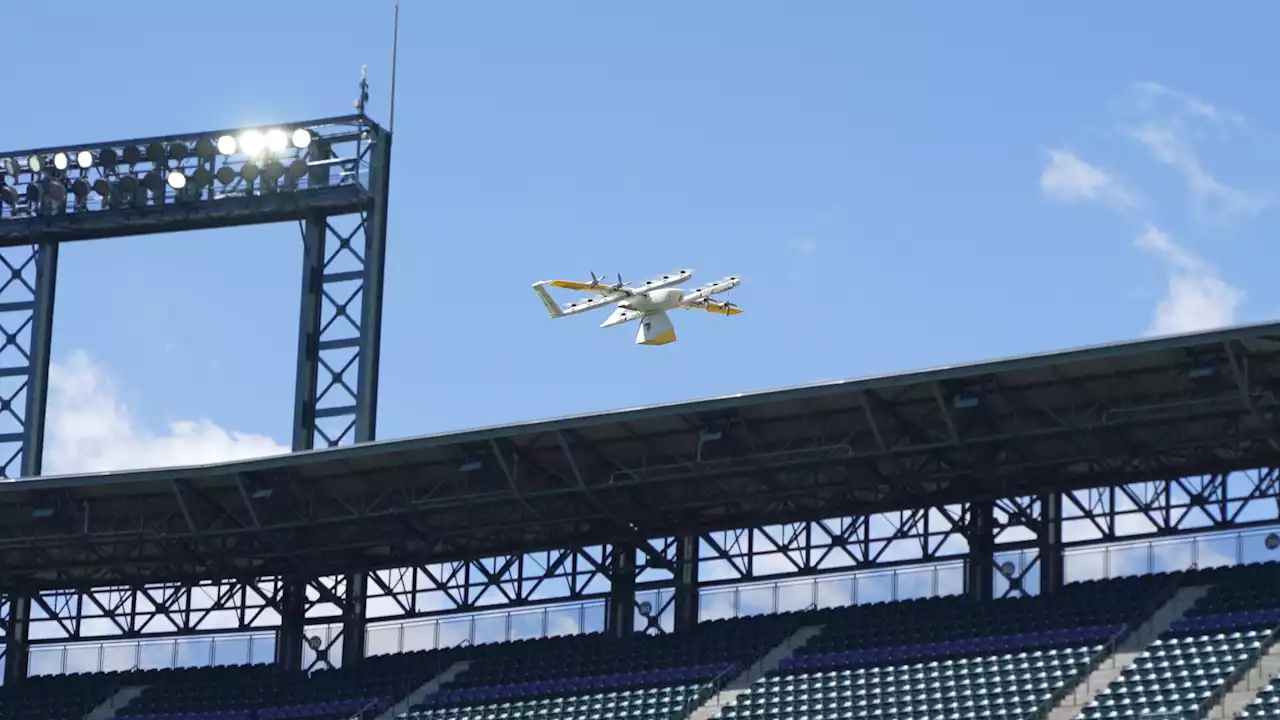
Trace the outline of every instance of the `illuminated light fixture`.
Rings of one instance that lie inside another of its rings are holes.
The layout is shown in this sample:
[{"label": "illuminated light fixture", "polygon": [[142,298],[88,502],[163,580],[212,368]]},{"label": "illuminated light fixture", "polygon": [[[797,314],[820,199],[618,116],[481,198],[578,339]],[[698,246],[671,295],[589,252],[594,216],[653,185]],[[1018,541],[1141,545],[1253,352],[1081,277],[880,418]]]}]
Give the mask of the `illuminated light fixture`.
[{"label": "illuminated light fixture", "polygon": [[33,172],[40,172],[43,167],[43,160],[37,155],[32,155],[27,160],[27,167]]},{"label": "illuminated light fixture", "polygon": [[226,165],[220,167],[216,173],[217,180],[223,185],[231,185],[239,175],[236,170],[230,166]]},{"label": "illuminated light fixture", "polygon": [[222,135],[217,141],[216,145],[218,153],[225,155],[231,155],[235,154],[238,146],[235,137],[228,135]]},{"label": "illuminated light fixture", "polygon": [[77,166],[82,169],[89,169],[93,164],[93,157],[92,153],[86,150],[83,150],[78,152],[76,156]]},{"label": "illuminated light fixture", "polygon": [[156,142],[150,144],[147,149],[147,158],[155,165],[159,166],[165,164],[168,157],[166,148],[162,143]]},{"label": "illuminated light fixture", "polygon": [[143,157],[141,150],[136,146],[132,145],[124,146],[121,156],[122,160],[125,164],[132,165],[136,164],[142,161]]},{"label": "illuminated light fixture", "polygon": [[201,188],[210,186],[213,182],[214,177],[213,173],[204,167],[199,167],[193,174],[191,178],[191,183],[194,187]]},{"label": "illuminated light fixture", "polygon": [[100,152],[98,158],[99,163],[106,169],[110,171],[117,167],[119,160],[119,154],[113,149],[108,148]]},{"label": "illuminated light fixture", "polygon": [[255,164],[251,162],[247,162],[242,166],[240,174],[243,178],[250,183],[252,183],[256,180],[260,173],[260,168]]},{"label": "illuminated light fixture", "polygon": [[292,144],[299,149],[306,149],[311,143],[312,139],[312,135],[310,131],[306,129],[297,129],[292,134]]},{"label": "illuminated light fixture", "polygon": [[191,154],[191,150],[185,143],[179,142],[171,143],[168,149],[168,154],[170,158],[176,161],[180,161],[186,158]]},{"label": "illuminated light fixture", "polygon": [[274,153],[281,153],[288,150],[289,138],[282,130],[274,129],[267,132],[265,138],[266,145],[269,150]]},{"label": "illuminated light fixture", "polygon": [[218,153],[218,149],[216,145],[213,141],[206,137],[198,140],[195,146],[195,153],[198,157],[207,159],[215,157]]},{"label": "illuminated light fixture", "polygon": [[185,188],[187,184],[187,178],[185,174],[177,169],[169,173],[167,177],[167,182],[170,187],[176,190],[181,190]]},{"label": "illuminated light fixture", "polygon": [[54,168],[60,171],[64,171],[68,169],[70,162],[70,160],[66,153],[61,152],[54,154],[53,161]]},{"label": "illuminated light fixture", "polygon": [[246,132],[241,135],[238,141],[240,147],[246,155],[253,156],[259,155],[264,149],[266,140],[261,132],[252,130]]}]

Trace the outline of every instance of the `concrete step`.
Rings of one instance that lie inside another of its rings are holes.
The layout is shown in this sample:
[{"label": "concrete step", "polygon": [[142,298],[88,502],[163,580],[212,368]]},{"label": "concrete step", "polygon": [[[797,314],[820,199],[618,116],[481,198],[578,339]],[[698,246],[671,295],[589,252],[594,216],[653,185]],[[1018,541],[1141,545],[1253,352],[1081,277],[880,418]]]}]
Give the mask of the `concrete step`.
[{"label": "concrete step", "polygon": [[408,712],[410,708],[419,703],[428,696],[437,692],[444,686],[470,667],[469,661],[460,661],[453,664],[438,675],[424,683],[378,716],[374,720],[391,720]]},{"label": "concrete step", "polygon": [[1098,665],[1053,706],[1047,715],[1045,720],[1070,720],[1080,713],[1099,693],[1122,675],[1151,643],[1180,619],[1209,591],[1210,586],[1195,586],[1180,589],[1154,612],[1144,623],[1117,642],[1114,652],[1100,661]]},{"label": "concrete step", "polygon": [[124,708],[141,694],[149,686],[128,686],[120,688],[116,693],[101,703],[88,713],[84,715],[82,720],[110,720],[115,717],[117,711]]},{"label": "concrete step", "polygon": [[1249,670],[1228,688],[1226,692],[1216,705],[1211,708],[1204,717],[1211,719],[1235,718],[1265,688],[1280,674],[1280,645],[1273,634],[1268,644]]},{"label": "concrete step", "polygon": [[791,656],[798,648],[802,647],[811,639],[822,632],[822,626],[807,626],[799,629],[781,643],[773,648],[753,664],[727,683],[721,691],[708,698],[703,704],[696,708],[687,716],[687,720],[710,720],[718,715],[723,707],[731,703],[740,695],[746,692],[753,683],[769,672],[776,670],[783,660]]}]

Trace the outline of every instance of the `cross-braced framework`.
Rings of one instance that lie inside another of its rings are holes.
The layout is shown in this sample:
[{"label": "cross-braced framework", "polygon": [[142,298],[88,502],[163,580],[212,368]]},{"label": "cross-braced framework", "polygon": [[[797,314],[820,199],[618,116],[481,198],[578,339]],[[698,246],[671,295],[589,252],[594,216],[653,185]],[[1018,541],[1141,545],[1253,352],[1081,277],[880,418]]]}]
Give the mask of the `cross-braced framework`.
[{"label": "cross-braced framework", "polygon": [[226,130],[0,153],[0,479],[40,475],[58,253],[62,242],[294,221],[302,225],[304,250],[294,448],[335,445],[374,438],[391,135],[365,116],[357,115],[261,128]]},{"label": "cross-braced framework", "polygon": [[[592,627],[615,633],[683,631],[703,617],[961,592],[981,599],[1053,592],[1065,581],[1244,559],[1280,547],[1280,539],[1245,534],[1279,523],[1280,325],[1265,325],[1050,356],[432,437],[346,447],[258,461],[127,474],[111,479],[53,478],[0,486],[0,584],[19,600],[28,592],[81,597],[67,608],[144,608],[137,589],[259,574],[275,578],[269,604],[280,618],[273,649],[286,668],[357,662],[367,653]],[[151,638],[211,630],[207,624],[136,617],[102,626]],[[84,637],[28,638],[25,622],[9,622],[8,651]],[[135,601],[111,604],[81,598],[103,584],[130,588]],[[1193,535],[1192,552],[1174,551],[1166,542]],[[241,612],[222,631],[252,632]],[[32,621],[47,615],[42,594]],[[64,618],[58,627],[84,627]]]}]

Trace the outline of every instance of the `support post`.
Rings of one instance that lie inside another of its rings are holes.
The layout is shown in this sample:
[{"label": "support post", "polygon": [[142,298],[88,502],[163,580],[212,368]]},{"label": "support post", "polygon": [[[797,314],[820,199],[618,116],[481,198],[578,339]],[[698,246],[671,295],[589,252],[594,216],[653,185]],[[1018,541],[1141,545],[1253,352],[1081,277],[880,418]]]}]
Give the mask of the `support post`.
[{"label": "support post", "polygon": [[361,339],[358,364],[358,389],[356,399],[355,428],[355,443],[372,442],[376,436],[377,408],[379,383],[381,330],[385,259],[388,216],[392,134],[389,130],[375,129],[375,140],[377,144],[372,153],[370,175],[370,190],[372,197],[372,208],[366,220],[364,258],[363,292],[361,300]]},{"label": "support post", "polygon": [[677,547],[677,572],[675,580],[674,607],[674,632],[682,632],[691,630],[697,625],[699,618],[699,585],[698,578],[700,539],[698,535],[686,535],[679,537]]},{"label": "support post", "polygon": [[20,592],[10,592],[8,596],[9,614],[5,621],[4,687],[13,687],[27,678],[29,664],[29,620],[31,599],[28,594]]},{"label": "support post", "polygon": [[349,218],[311,213],[303,223],[303,268],[294,415],[294,450],[369,442],[375,439],[389,183],[391,135],[378,127],[369,131],[370,180],[365,205],[354,227],[346,227]]},{"label": "support post", "polygon": [[366,603],[368,574],[362,571],[347,574],[345,579],[346,597],[346,605],[343,617],[343,630],[342,667],[353,667],[364,660],[366,640]]},{"label": "support post", "polygon": [[1038,545],[1041,585],[1040,595],[1050,595],[1060,591],[1065,581],[1064,553],[1061,539],[1063,498],[1061,493],[1051,493],[1040,496],[1041,511],[1039,521]]},{"label": "support post", "polygon": [[0,414],[11,420],[0,433],[0,480],[41,475],[58,255],[57,242],[42,242],[33,234],[28,245],[5,248],[0,254],[0,394]]},{"label": "support post", "polygon": [[303,646],[305,642],[305,621],[306,583],[295,577],[285,577],[281,593],[281,624],[277,631],[276,646],[276,666],[282,670],[295,671],[301,669]]},{"label": "support post", "polygon": [[606,619],[606,633],[612,637],[624,638],[634,633],[635,629],[636,600],[635,583],[636,574],[635,559],[635,547],[628,543],[614,544],[611,562],[611,588]]},{"label": "support post", "polygon": [[969,516],[966,531],[970,551],[966,560],[966,592],[970,598],[981,601],[990,600],[993,594],[995,564],[994,559],[994,503],[990,501],[978,501],[969,504]]}]

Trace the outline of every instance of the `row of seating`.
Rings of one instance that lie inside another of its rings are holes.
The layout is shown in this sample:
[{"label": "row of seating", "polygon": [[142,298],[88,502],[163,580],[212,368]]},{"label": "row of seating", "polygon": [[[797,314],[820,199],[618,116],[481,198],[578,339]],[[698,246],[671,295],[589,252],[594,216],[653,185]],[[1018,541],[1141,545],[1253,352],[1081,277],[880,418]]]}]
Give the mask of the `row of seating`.
[{"label": "row of seating", "polygon": [[801,648],[788,649],[791,657],[722,710],[724,718],[943,718],[1028,717],[1089,671],[1108,643],[1147,617],[1182,584],[1212,580],[1216,585],[1168,636],[1160,638],[1082,717],[1121,717],[1142,712],[1196,710],[1219,690],[1223,679],[1255,657],[1279,616],[1280,565],[1267,567],[1075,583],[1053,597],[977,602],[963,598],[939,598],[709,622],[686,634],[618,639],[597,634],[371,657],[354,667],[312,673],[286,672],[265,665],[34,678],[23,685],[0,690],[0,720],[77,720],[124,685],[149,687],[117,716],[120,720],[338,720],[360,714],[371,720],[427,681],[464,659],[467,669],[407,713],[406,720],[624,717],[636,720],[674,720],[802,627],[820,625],[824,630]]}]

